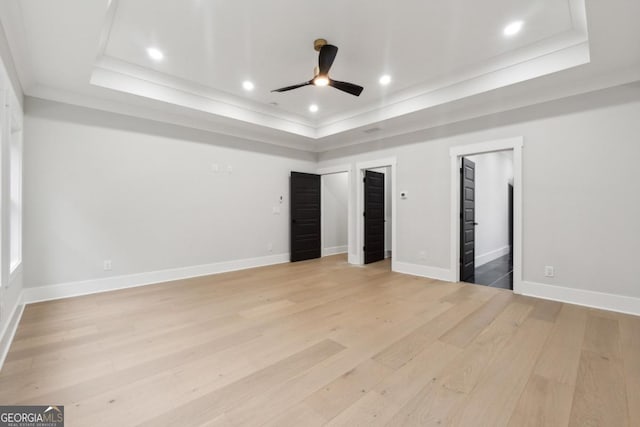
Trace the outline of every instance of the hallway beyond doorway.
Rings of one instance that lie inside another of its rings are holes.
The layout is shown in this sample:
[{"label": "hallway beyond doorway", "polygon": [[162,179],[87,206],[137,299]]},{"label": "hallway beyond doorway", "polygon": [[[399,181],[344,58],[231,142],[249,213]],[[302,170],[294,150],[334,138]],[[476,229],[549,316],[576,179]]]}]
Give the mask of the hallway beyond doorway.
[{"label": "hallway beyond doorway", "polygon": [[513,264],[510,253],[478,267],[475,268],[474,284],[513,290]]}]

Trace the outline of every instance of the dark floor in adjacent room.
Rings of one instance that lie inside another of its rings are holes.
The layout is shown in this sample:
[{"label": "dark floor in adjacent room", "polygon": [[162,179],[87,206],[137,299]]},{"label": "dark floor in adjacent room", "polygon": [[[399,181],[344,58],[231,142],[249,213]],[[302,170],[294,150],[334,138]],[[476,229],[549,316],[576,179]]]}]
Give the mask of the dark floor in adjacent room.
[{"label": "dark floor in adjacent room", "polygon": [[511,255],[509,254],[475,268],[475,279],[472,283],[493,287],[513,290],[513,264]]}]

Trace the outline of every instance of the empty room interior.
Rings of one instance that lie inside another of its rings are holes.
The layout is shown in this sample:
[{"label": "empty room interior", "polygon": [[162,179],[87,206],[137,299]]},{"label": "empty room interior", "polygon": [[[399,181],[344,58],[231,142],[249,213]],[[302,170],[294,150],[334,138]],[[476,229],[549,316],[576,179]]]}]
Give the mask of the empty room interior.
[{"label": "empty room interior", "polygon": [[640,0],[343,1],[173,0],[1,0],[0,13],[0,424],[72,426],[640,426],[640,106]]}]

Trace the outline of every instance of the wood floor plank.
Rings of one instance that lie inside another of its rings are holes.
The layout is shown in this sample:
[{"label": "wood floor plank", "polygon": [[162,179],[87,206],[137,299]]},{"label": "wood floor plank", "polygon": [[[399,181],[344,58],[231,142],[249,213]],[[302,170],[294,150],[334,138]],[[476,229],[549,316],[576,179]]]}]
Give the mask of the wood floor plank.
[{"label": "wood floor plank", "polygon": [[296,304],[289,300],[286,299],[264,304],[245,310],[238,312],[241,316],[249,318],[254,318],[263,316],[282,309],[287,308]]},{"label": "wood floor plank", "polygon": [[387,376],[392,370],[371,359],[368,359],[353,369],[347,372],[321,389],[317,391],[307,398],[305,402],[319,414],[326,419],[331,419],[351,405]]},{"label": "wood floor plank", "polygon": [[415,396],[427,385],[437,381],[443,369],[463,351],[459,348],[439,341],[435,341],[430,344],[406,363],[385,378],[375,387],[375,391],[386,399],[391,399],[398,405],[403,405]]},{"label": "wood floor plank", "polygon": [[544,300],[537,300],[531,315],[533,318],[549,322],[555,322],[557,316],[563,305],[562,303],[554,301]]},{"label": "wood floor plank", "polygon": [[389,260],[362,267],[348,265],[344,254],[305,262],[284,264],[36,304],[27,305],[0,376],[0,401],[4,404],[38,404],[54,402],[64,405],[68,424],[82,426],[145,425],[242,426],[399,425],[602,425],[640,425],[640,318],[527,297],[484,286],[444,282],[391,272]]},{"label": "wood floor plank", "polygon": [[[513,427],[524,426],[568,426],[575,387],[579,362],[586,328],[587,310],[576,306],[564,305],[555,317],[556,321],[553,328],[536,363],[534,370],[520,398],[512,416],[509,425]],[[544,315],[543,322],[548,319]]]},{"label": "wood floor plank", "polygon": [[264,427],[298,427],[302,426],[309,427],[319,427],[326,424],[327,420],[321,416],[308,405],[304,401],[293,406],[277,417],[261,425]]},{"label": "wood floor plank", "polygon": [[77,402],[92,396],[107,392],[112,389],[116,389],[153,375],[163,372],[177,365],[183,365],[192,361],[209,357],[219,351],[247,342],[260,336],[260,329],[246,329],[235,333],[203,342],[198,345],[172,353],[167,354],[150,362],[141,363],[119,371],[110,372],[102,376],[64,387],[60,387],[48,393],[36,395],[33,399],[37,401],[56,401],[60,399],[70,402]]},{"label": "wood floor plank", "polygon": [[612,318],[603,317],[595,313],[588,313],[583,345],[578,370],[578,374],[570,419],[570,426],[596,425],[629,426],[627,396],[621,347],[619,321]]},{"label": "wood floor plank", "polygon": [[371,391],[362,398],[327,423],[326,426],[363,427],[369,427],[382,426],[386,425],[386,420],[399,409],[399,406],[390,399],[385,399],[375,391]]},{"label": "wood floor plank", "polygon": [[374,357],[374,359],[387,366],[394,369],[398,369],[409,361],[432,343],[461,320],[477,309],[482,303],[476,300],[464,300],[459,303],[418,329],[406,336],[399,339]]},{"label": "wood floor plank", "polygon": [[[515,407],[528,381],[539,353],[543,346],[551,329],[551,324],[531,318],[525,321],[513,337],[493,360],[474,389],[469,392],[468,398],[461,402],[454,411],[454,424],[461,425],[467,425],[506,426]],[[491,395],[491,399],[486,398]],[[518,363],[514,364],[515,359]]]},{"label": "wood floor plank", "polygon": [[177,408],[158,415],[141,424],[150,426],[165,425],[178,425],[187,418],[195,424],[201,423],[220,415],[234,405],[240,404],[247,397],[264,392],[268,392],[269,388],[304,370],[309,368],[330,356],[345,349],[342,345],[329,340],[325,340],[305,350],[266,368],[252,374],[228,386],[203,396]]},{"label": "wood floor plank", "polygon": [[591,351],[583,350],[580,361],[576,386],[570,418],[569,426],[575,427],[590,426],[610,426],[622,427],[631,425],[628,418],[627,398],[623,367],[619,360],[613,359]]},{"label": "wood floor plank", "polygon": [[545,427],[564,426],[568,425],[569,416],[574,388],[568,385],[533,374],[529,379],[525,388],[519,399],[516,407],[508,423],[509,427]]},{"label": "wood floor plank", "polygon": [[480,334],[485,327],[492,322],[513,299],[513,294],[505,293],[498,293],[486,303],[471,314],[465,317],[456,325],[440,337],[442,341],[461,348],[465,348],[476,336]]},{"label": "wood floor plank", "polygon": [[629,415],[629,420],[640,420],[640,317],[625,316],[620,319],[621,342],[624,368],[624,374],[627,394]]},{"label": "wood floor plank", "polygon": [[[228,414],[234,424],[241,426],[251,426],[258,415],[267,419],[274,417],[284,411],[286,407],[296,403],[305,397],[305,391],[310,390],[314,391],[323,389],[333,380],[355,369],[395,339],[399,335],[409,333],[451,306],[437,300],[419,305],[423,307],[431,307],[428,314],[424,312],[414,316],[410,310],[395,322],[386,322],[379,319],[371,320],[373,322],[379,322],[379,326],[359,333],[349,342],[348,349],[324,361],[284,383],[272,389],[269,394],[256,396],[246,401],[232,410]],[[355,393],[350,396],[356,400],[361,393]],[[367,383],[373,385],[372,380],[368,378]],[[353,381],[349,381],[352,387],[356,385]],[[359,384],[360,390],[365,384]],[[389,308],[384,303],[382,307]],[[392,312],[397,310],[391,307]]]},{"label": "wood floor plank", "polygon": [[[452,421],[455,414],[460,411],[459,405],[464,402],[471,391],[478,387],[481,380],[486,377],[487,370],[493,366],[494,361],[504,347],[508,345],[529,314],[532,307],[526,304],[512,303],[466,348],[461,350],[460,354],[449,361],[445,369],[432,381],[428,383],[412,398],[405,402],[404,406],[388,421],[392,425],[446,425]],[[496,404],[502,404],[499,399]]]},{"label": "wood floor plank", "polygon": [[465,350],[456,361],[455,367],[440,379],[443,387],[459,393],[468,393],[475,388],[487,369],[501,353],[505,347],[510,344],[531,310],[531,306],[518,303],[512,303],[496,318],[494,322],[485,329]]},{"label": "wood floor plank", "polygon": [[598,354],[607,358],[619,358],[621,355],[620,340],[619,321],[594,315],[588,315],[586,328],[583,345],[583,349]]}]

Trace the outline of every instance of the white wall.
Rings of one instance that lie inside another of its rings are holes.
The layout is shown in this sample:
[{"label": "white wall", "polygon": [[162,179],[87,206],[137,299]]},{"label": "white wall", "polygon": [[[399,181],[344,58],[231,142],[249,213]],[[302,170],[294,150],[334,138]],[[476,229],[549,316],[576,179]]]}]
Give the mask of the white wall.
[{"label": "white wall", "polygon": [[[636,242],[640,229],[640,183],[635,170],[640,151],[640,84],[633,84],[371,143],[322,153],[318,165],[312,155],[231,138],[28,98],[25,139],[25,278],[27,285],[36,286],[268,255],[267,244],[273,241],[273,254],[288,252],[288,171],[295,170],[313,172],[318,168],[355,163],[392,157],[397,158],[397,190],[409,192],[408,199],[397,199],[397,250],[393,258],[408,265],[450,271],[450,147],[517,136],[524,136],[523,165],[523,275],[527,282],[577,291],[594,291],[620,296],[640,297],[635,264],[640,254]],[[210,166],[215,162],[222,168],[232,164],[233,173],[214,173]],[[280,217],[270,213],[282,194],[285,198]],[[113,272],[102,271],[102,260],[113,259]],[[555,278],[544,278],[545,265],[555,266]],[[358,180],[353,180],[350,192],[353,198]]]},{"label": "white wall", "polygon": [[508,184],[513,182],[513,151],[506,151],[470,156],[465,157],[475,163],[475,219],[478,224],[475,229],[475,263],[476,267],[480,266],[509,253],[509,210]]},{"label": "white wall", "polygon": [[344,172],[325,175],[322,176],[323,193],[322,206],[323,236],[323,255],[329,255],[347,252],[348,236],[348,173]]},{"label": "white wall", "polygon": [[[285,258],[289,250],[289,171],[316,172],[315,155],[224,136],[26,97],[25,170],[25,285],[31,287],[89,280],[283,254]],[[103,271],[103,260],[112,260],[112,271]],[[273,214],[273,207],[280,207],[281,214]]]},{"label": "white wall", "polygon": [[[636,267],[640,254],[637,239],[640,234],[640,180],[637,176],[637,160],[640,155],[640,84],[633,84],[434,129],[379,141],[373,144],[348,147],[320,154],[320,167],[392,157],[397,157],[397,191],[408,191],[409,198],[397,200],[397,253],[393,253],[395,261],[450,271],[450,147],[518,136],[524,136],[523,165],[523,278],[533,283],[556,285],[576,290],[588,290],[625,296],[640,297]],[[546,264],[555,267],[555,278],[543,277]],[[421,250],[425,253],[425,259],[419,259]]]}]

